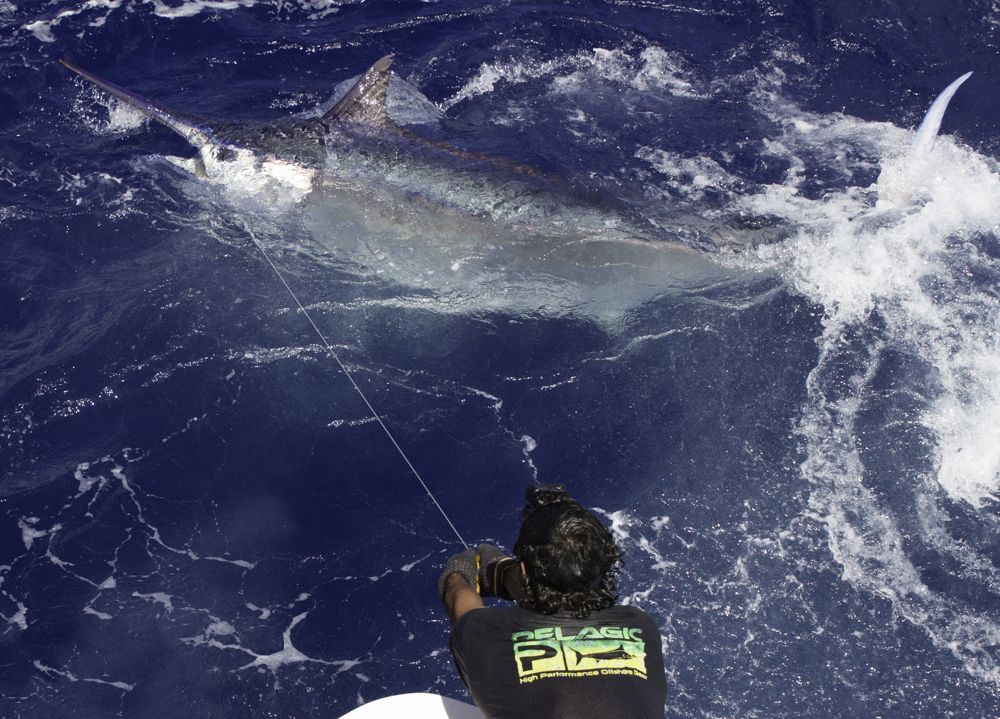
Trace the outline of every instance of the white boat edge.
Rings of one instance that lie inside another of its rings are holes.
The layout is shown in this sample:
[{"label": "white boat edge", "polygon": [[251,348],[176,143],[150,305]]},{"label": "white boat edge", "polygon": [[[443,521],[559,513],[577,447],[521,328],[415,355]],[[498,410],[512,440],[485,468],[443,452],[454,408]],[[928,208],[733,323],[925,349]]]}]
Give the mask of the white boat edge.
[{"label": "white boat edge", "polygon": [[484,719],[482,712],[475,706],[458,700],[431,693],[408,693],[386,697],[366,703],[343,715],[339,719],[398,719],[403,716],[409,719]]}]

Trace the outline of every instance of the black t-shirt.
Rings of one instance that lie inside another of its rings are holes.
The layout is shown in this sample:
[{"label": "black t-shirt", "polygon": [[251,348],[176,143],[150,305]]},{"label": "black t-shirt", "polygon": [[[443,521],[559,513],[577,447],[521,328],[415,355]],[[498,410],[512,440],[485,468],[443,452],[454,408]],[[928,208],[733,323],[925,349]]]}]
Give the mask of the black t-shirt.
[{"label": "black t-shirt", "polygon": [[475,609],[464,614],[454,626],[450,646],[458,669],[475,702],[489,719],[664,719],[666,684],[659,630],[648,615],[631,606],[617,606],[591,613],[586,619],[576,619],[566,612],[549,616],[517,607]]}]

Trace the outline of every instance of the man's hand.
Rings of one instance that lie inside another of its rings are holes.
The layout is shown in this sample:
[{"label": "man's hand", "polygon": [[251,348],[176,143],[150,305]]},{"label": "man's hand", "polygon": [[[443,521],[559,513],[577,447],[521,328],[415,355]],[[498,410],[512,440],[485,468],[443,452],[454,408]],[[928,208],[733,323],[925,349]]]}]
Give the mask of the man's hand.
[{"label": "man's hand", "polygon": [[476,550],[470,549],[453,556],[448,560],[439,580],[438,588],[452,624],[467,612],[474,609],[482,608],[483,604],[477,590],[478,578],[478,556]]},{"label": "man's hand", "polygon": [[439,579],[438,586],[439,595],[443,598],[447,587],[447,581],[450,575],[456,573],[461,575],[469,586],[474,591],[478,592],[479,559],[476,550],[468,549],[463,552],[456,554],[449,558]]},{"label": "man's hand", "polygon": [[504,581],[507,571],[517,569],[519,576],[519,566],[517,560],[504,554],[499,548],[491,544],[480,544],[477,548],[479,570],[478,574],[479,590],[480,595],[485,597],[494,596],[502,599],[511,600],[515,598],[508,588],[508,582]]}]

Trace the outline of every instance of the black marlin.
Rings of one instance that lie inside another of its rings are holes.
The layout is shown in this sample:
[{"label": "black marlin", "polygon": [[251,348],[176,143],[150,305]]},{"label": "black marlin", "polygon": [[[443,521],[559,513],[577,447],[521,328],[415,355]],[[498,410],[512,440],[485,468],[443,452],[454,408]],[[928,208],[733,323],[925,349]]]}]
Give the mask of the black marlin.
[{"label": "black marlin", "polygon": [[[332,108],[318,117],[286,119],[271,123],[242,123],[229,120],[210,120],[176,111],[116,85],[65,60],[63,66],[135,109],[180,134],[200,152],[193,171],[210,178],[255,176],[306,192],[318,183],[342,191],[361,206],[370,205],[372,196],[385,197],[380,218],[403,213],[398,207],[417,206],[495,220],[533,235],[580,240],[636,241],[675,248],[718,246],[720,228],[694,215],[674,216],[668,231],[657,228],[615,198],[600,197],[523,164],[470,152],[421,136],[394,122],[387,111],[386,98],[394,55],[389,54],[376,61]],[[925,155],[935,140],[946,106],[968,74],[955,81],[938,97],[918,130],[911,155]]]},{"label": "black marlin", "polygon": [[478,154],[424,137],[396,123],[387,112],[386,100],[393,54],[377,60],[330,110],[318,117],[286,119],[271,123],[248,123],[206,119],[176,111],[123,88],[65,60],[63,66],[135,109],[180,134],[200,152],[194,168],[198,175],[223,178],[236,166],[306,191],[318,183],[365,197],[365,191],[387,192],[414,202],[520,226],[527,225],[535,235],[649,241],[682,247],[681,237],[702,234],[699,218],[680,218],[669,239],[613,198],[599,197],[532,167],[506,159]]}]

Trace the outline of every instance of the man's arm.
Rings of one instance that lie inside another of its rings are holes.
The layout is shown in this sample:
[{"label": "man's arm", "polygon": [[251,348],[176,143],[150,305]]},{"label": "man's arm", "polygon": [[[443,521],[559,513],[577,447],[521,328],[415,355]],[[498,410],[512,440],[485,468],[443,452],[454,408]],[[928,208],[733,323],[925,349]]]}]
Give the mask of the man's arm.
[{"label": "man's arm", "polygon": [[469,611],[483,607],[482,596],[493,596],[516,601],[523,598],[522,568],[519,562],[505,555],[494,545],[480,544],[475,550],[470,549],[450,557],[440,578],[438,588],[452,624]]},{"label": "man's arm", "polygon": [[453,625],[465,614],[469,611],[483,607],[482,599],[461,573],[456,571],[449,575],[445,581],[445,591],[443,597],[443,601],[450,620]]},{"label": "man's arm", "polygon": [[449,558],[439,579],[438,590],[450,619],[453,625],[462,616],[470,610],[481,608],[483,604],[479,594],[478,578],[479,570],[479,556],[476,550],[470,548]]}]

